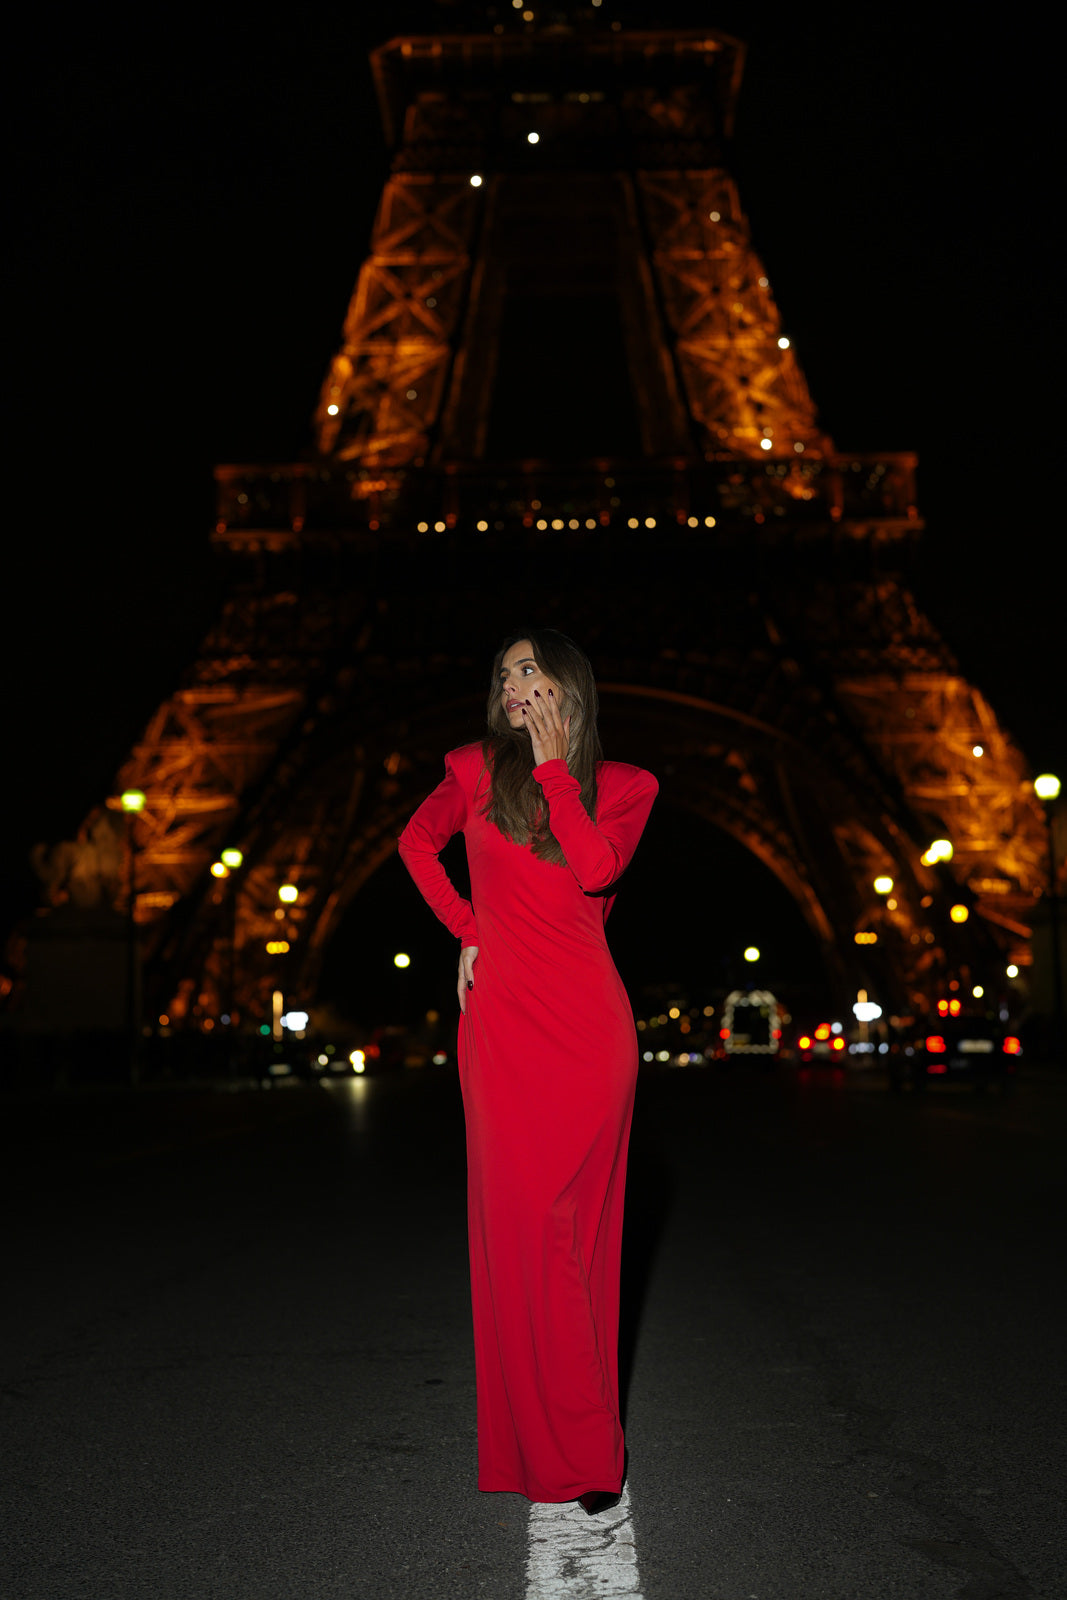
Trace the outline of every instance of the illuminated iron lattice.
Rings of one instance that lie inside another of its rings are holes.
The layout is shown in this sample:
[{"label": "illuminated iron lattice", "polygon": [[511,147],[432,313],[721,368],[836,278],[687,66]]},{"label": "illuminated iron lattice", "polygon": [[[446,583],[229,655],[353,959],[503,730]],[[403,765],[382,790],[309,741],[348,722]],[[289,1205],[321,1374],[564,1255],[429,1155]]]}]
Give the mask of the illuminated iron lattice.
[{"label": "illuminated iron lattice", "polygon": [[[311,1000],[326,947],[352,897],[395,849],[395,834],[440,774],[441,752],[476,735],[484,703],[484,655],[514,618],[515,570],[523,562],[523,602],[583,640],[599,671],[607,748],[660,774],[663,799],[727,831],[768,866],[795,897],[843,990],[868,989],[888,1012],[927,1006],[952,974],[983,977],[1028,958],[1029,914],[1043,884],[1042,821],[1022,757],[910,595],[903,571],[918,531],[912,456],[840,456],[822,432],[723,159],[743,53],[734,40],[710,32],[511,29],[500,35],[393,39],[372,58],[393,155],[370,245],[314,417],[320,454],[313,461],[220,469],[215,545],[235,569],[232,593],[180,688],[157,711],[116,779],[149,797],[137,821],[139,902],[154,1001],[177,1021],[208,1021],[233,1000],[244,1018],[268,1016],[274,987],[294,1005]],[[640,415],[640,456],[494,462],[486,456],[498,333],[511,282],[539,237],[539,267],[563,294],[600,273],[617,298]],[[208,869],[226,844],[243,851],[243,867],[221,882]],[[935,836],[953,840],[954,859],[927,868],[919,857]],[[960,927],[948,914],[961,895],[975,913]],[[295,882],[298,901],[281,907],[277,887]],[[894,879],[891,896],[872,889],[880,873]],[[525,139],[533,115],[542,134],[535,149]]]}]

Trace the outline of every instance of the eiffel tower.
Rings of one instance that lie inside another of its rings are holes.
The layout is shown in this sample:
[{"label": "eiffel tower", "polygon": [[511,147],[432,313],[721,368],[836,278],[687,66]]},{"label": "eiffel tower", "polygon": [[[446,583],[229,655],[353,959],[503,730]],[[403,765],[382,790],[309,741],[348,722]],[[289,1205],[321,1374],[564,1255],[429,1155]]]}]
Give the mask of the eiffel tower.
[{"label": "eiffel tower", "polygon": [[[865,987],[895,1013],[922,1013],[948,985],[999,988],[1006,961],[1028,962],[1031,915],[1043,881],[1043,829],[1022,756],[910,593],[906,576],[921,534],[910,454],[840,455],[822,429],[725,162],[744,47],[711,29],[614,29],[591,11],[588,23],[392,38],[371,57],[391,157],[370,244],[315,412],[316,452],[298,463],[220,466],[214,542],[231,575],[226,603],[177,689],[156,711],[116,778],[148,797],[137,827],[135,914],[145,949],[147,1005],[179,1027],[210,1028],[225,1011],[258,1023],[279,988],[293,1005],[311,1000],[328,942],[348,904],[393,851],[396,833],[439,775],[442,752],[477,735],[484,713],[486,660],[517,612],[564,627],[588,648],[600,680],[604,747],[659,774],[662,800],[724,830],[765,863],[797,901],[844,999]],[[212,873],[225,846],[243,855],[229,879]]]}]

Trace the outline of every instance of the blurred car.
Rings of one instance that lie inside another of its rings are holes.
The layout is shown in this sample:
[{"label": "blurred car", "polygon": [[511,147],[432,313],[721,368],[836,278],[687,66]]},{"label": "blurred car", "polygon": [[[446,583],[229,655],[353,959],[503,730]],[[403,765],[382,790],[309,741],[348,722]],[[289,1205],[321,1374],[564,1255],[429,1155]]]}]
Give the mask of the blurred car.
[{"label": "blurred car", "polygon": [[889,1085],[898,1092],[907,1082],[916,1090],[947,1083],[968,1083],[979,1093],[992,1085],[1007,1089],[1015,1081],[1022,1053],[1021,1040],[994,1017],[959,1015],[940,1015],[917,1023],[909,1030],[900,1033],[891,1041],[888,1057]]},{"label": "blurred car", "polygon": [[796,1031],[789,1053],[790,1057],[799,1065],[814,1065],[843,1066],[847,1064],[847,1042],[842,1024],[822,1021],[810,1028]]}]

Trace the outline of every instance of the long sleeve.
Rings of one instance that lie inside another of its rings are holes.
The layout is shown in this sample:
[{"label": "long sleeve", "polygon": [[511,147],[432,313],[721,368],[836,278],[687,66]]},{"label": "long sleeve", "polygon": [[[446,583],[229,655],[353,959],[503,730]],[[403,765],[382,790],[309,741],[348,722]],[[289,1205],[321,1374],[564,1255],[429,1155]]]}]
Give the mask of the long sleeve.
[{"label": "long sleeve", "polygon": [[439,859],[439,851],[465,825],[468,809],[468,797],[456,773],[452,753],[445,756],[446,777],[414,812],[398,839],[399,854],[419,890],[435,915],[466,946],[479,944],[473,906],[458,893]]},{"label": "long sleeve", "polygon": [[659,788],[656,778],[644,769],[631,768],[632,780],[620,784],[618,792],[599,805],[596,823],[591,820],[580,800],[581,788],[577,779],[570,774],[565,758],[558,758],[541,763],[532,770],[549,806],[550,826],[565,855],[567,864],[583,891],[590,894],[608,889],[620,876],[633,856]]}]

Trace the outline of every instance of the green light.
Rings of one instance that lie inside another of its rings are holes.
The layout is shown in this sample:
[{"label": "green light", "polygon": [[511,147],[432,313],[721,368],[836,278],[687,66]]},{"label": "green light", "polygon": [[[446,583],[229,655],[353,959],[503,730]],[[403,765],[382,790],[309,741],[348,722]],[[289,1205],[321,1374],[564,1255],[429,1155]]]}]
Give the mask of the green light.
[{"label": "green light", "polygon": [[271,1033],[271,1026],[267,1024],[262,1024],[259,1028],[259,1033],[264,1036],[269,1036]]}]

